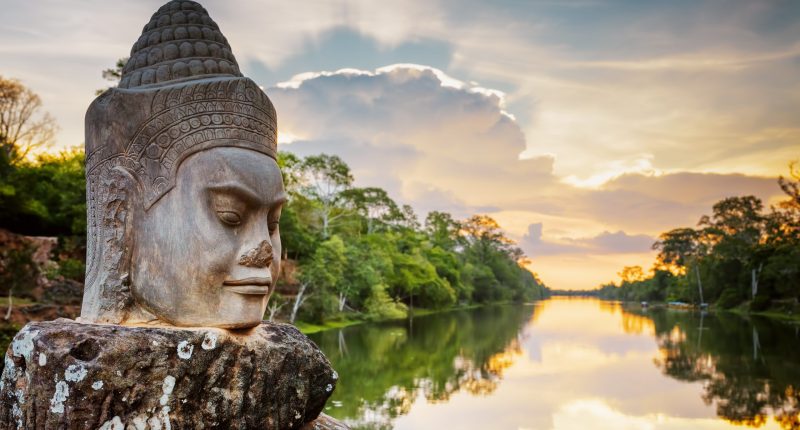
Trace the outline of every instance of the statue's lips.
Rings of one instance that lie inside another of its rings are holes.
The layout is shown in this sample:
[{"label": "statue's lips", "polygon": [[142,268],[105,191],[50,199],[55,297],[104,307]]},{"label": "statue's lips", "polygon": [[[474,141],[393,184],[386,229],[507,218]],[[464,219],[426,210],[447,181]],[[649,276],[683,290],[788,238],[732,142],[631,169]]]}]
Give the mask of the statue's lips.
[{"label": "statue's lips", "polygon": [[265,295],[269,292],[269,288],[271,284],[271,278],[252,277],[238,280],[227,280],[223,282],[223,285],[227,291],[248,295]]}]

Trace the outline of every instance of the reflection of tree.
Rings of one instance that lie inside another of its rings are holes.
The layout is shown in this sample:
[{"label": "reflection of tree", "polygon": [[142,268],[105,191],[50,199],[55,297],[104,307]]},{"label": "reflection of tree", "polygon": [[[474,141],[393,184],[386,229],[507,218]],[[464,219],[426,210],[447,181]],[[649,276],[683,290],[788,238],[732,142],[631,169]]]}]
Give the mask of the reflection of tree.
[{"label": "reflection of tree", "polygon": [[653,321],[661,355],[654,362],[666,375],[682,381],[702,381],[704,390],[703,399],[707,404],[715,404],[719,416],[733,423],[753,427],[762,427],[767,421],[772,415],[783,429],[800,429],[800,399],[796,387],[800,386],[800,339],[794,327],[771,320],[756,318],[748,320],[731,314],[709,315],[693,313],[662,311],[652,311],[648,314]]},{"label": "reflection of tree", "polygon": [[[341,376],[326,413],[345,419],[355,428],[373,429],[390,428],[394,418],[409,411],[414,401],[421,396],[430,402],[446,402],[455,392],[464,391],[474,395],[488,395],[496,389],[504,372],[522,352],[519,337],[520,330],[532,316],[533,306],[495,306],[468,311],[458,311],[415,318],[413,322],[372,324],[350,327],[341,331],[327,331],[311,336],[328,356]],[[346,341],[347,353],[339,353],[342,340]]]},{"label": "reflection of tree", "polygon": [[647,317],[633,313],[622,312],[621,319],[623,331],[627,334],[641,334],[645,333],[652,334],[654,331],[653,323],[651,319]]}]

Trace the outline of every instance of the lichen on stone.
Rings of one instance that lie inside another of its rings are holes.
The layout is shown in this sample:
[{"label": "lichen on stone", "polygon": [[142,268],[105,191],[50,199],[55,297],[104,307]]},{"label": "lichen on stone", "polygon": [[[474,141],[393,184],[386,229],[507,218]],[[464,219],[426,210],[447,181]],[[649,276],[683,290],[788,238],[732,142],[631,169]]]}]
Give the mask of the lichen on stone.
[{"label": "lichen on stone", "polygon": [[179,358],[183,359],[187,359],[191,358],[193,351],[194,346],[187,341],[183,340],[178,344],[177,349],[177,353]]},{"label": "lichen on stone", "polygon": [[27,362],[31,360],[32,353],[34,349],[34,345],[33,341],[39,332],[34,330],[27,330],[26,327],[19,332],[12,343],[12,350],[15,357],[24,357]]},{"label": "lichen on stone", "polygon": [[66,381],[73,382],[79,382],[83,380],[87,376],[88,372],[84,366],[80,364],[75,364],[68,366],[64,373],[64,377]]},{"label": "lichen on stone", "polygon": [[213,350],[216,346],[217,340],[217,336],[215,333],[211,332],[207,332],[204,337],[203,341],[201,345],[202,349],[207,350]]},{"label": "lichen on stone", "polygon": [[60,414],[64,414],[64,403],[69,396],[69,387],[65,381],[59,381],[56,385],[56,387],[54,395],[50,402],[50,411],[54,413]]}]

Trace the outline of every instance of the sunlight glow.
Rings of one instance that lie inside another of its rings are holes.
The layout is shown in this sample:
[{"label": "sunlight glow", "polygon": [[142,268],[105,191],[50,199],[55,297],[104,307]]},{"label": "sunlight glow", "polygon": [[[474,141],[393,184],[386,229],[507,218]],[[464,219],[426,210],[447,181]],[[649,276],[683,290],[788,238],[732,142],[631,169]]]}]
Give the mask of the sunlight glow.
[{"label": "sunlight glow", "polygon": [[575,175],[570,175],[563,178],[564,183],[580,188],[596,189],[600,188],[609,181],[620,177],[626,174],[640,174],[646,176],[652,176],[656,177],[665,174],[661,170],[654,168],[653,163],[654,156],[651,154],[644,154],[630,160],[617,160],[598,167],[601,172],[585,178],[581,178]]},{"label": "sunlight glow", "polygon": [[278,144],[281,145],[286,144],[290,144],[296,141],[304,139],[303,138],[290,132],[284,131],[278,131]]}]

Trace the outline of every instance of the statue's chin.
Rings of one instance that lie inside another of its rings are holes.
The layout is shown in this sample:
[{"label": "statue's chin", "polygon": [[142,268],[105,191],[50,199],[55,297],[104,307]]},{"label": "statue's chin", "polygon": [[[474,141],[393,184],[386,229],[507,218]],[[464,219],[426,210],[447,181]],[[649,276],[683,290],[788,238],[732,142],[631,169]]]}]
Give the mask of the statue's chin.
[{"label": "statue's chin", "polygon": [[137,305],[133,307],[123,325],[139,326],[178,327],[192,328],[197,327],[209,327],[234,330],[248,329],[259,325],[262,321],[266,307],[264,298],[245,297],[244,300],[253,302],[259,299],[260,303],[233,303],[235,306],[220,313],[208,312],[204,315],[199,312],[184,312],[179,315],[171,314],[166,312],[150,311],[146,307]]}]

